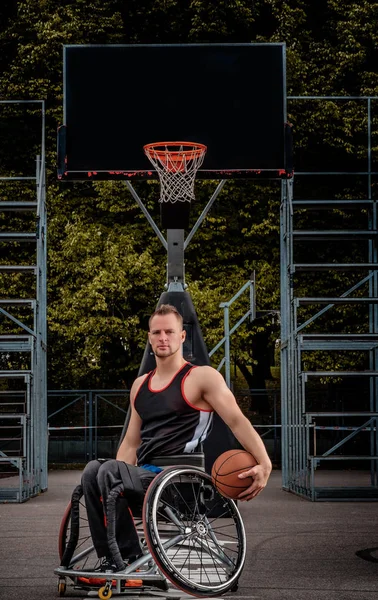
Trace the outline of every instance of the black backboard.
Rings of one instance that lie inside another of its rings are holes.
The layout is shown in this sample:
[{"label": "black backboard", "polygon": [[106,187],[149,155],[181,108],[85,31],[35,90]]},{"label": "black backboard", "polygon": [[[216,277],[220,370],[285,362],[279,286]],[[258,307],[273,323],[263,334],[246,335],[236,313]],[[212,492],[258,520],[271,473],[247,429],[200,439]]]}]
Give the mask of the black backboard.
[{"label": "black backboard", "polygon": [[287,169],[285,150],[286,97],[285,92],[285,44],[254,44],[97,45],[68,45],[64,47],[64,123],[59,132],[58,143],[58,176],[66,179],[151,178],[157,176],[143,151],[145,143],[164,141],[187,141],[204,143],[208,149],[198,177],[212,179],[256,176],[262,173],[272,177],[284,175]]}]

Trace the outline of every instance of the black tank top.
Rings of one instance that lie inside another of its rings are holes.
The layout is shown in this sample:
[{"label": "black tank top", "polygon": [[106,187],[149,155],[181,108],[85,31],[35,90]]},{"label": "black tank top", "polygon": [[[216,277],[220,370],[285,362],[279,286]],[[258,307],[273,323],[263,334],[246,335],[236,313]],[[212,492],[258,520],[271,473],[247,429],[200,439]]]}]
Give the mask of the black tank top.
[{"label": "black tank top", "polygon": [[154,456],[170,455],[188,453],[195,451],[200,443],[205,439],[211,427],[213,412],[195,408],[189,403],[184,394],[183,387],[185,379],[194,367],[191,363],[186,364],[179,370],[167,386],[159,390],[152,390],[151,381],[155,371],[151,371],[143,381],[135,397],[134,404],[136,410],[142,421],[141,432],[141,443],[137,453],[137,459],[138,465],[149,464],[153,461]]}]

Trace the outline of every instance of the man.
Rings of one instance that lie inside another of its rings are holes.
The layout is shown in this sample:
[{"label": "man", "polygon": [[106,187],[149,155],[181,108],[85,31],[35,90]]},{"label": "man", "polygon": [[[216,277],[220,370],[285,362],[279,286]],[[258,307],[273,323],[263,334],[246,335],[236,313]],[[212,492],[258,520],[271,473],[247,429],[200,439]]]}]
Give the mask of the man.
[{"label": "man", "polygon": [[[98,461],[91,461],[84,470],[82,480],[92,538],[99,558],[104,557],[100,570],[121,570],[126,562],[140,553],[139,542],[127,504],[143,495],[158,470],[153,466],[155,456],[167,456],[193,452],[205,439],[210,429],[213,410],[217,412],[243,447],[254,456],[258,464],[239,475],[240,479],[250,476],[254,479],[252,485],[238,496],[239,501],[247,501],[256,497],[266,486],[272,467],[271,462],[261,438],[239,408],[234,397],[219,372],[209,366],[194,367],[183,358],[182,348],[186,333],[183,328],[183,319],[174,306],[166,304],[159,307],[150,317],[148,338],[156,359],[156,370],[137,378],[131,388],[130,399],[131,414],[126,434],[120,446],[115,460],[109,460],[102,464]],[[118,547],[110,544],[109,535],[103,519],[107,508],[115,506],[113,490],[124,487],[123,499],[118,502],[115,523]]]}]

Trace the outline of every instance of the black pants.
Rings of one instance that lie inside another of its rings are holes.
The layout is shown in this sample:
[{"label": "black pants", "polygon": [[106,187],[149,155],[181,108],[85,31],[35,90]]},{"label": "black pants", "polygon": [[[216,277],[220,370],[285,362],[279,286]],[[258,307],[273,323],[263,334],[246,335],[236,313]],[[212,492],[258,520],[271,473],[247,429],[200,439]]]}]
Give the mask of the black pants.
[{"label": "black pants", "polygon": [[144,494],[151,480],[155,477],[155,473],[142,468],[126,464],[116,460],[108,460],[102,463],[96,459],[86,465],[82,475],[82,485],[86,503],[86,507],[91,535],[98,557],[109,555],[109,551],[107,539],[106,516],[106,508],[109,496],[116,487],[123,483],[123,495],[118,498],[116,508],[116,540],[123,558],[140,554],[139,540],[134,525],[130,507],[142,503]]}]

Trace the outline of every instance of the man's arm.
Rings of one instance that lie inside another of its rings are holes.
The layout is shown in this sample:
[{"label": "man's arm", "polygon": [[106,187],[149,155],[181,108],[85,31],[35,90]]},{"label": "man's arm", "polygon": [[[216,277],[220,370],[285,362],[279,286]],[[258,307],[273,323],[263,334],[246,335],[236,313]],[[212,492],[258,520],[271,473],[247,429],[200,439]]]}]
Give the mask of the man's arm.
[{"label": "man's arm", "polygon": [[224,379],[220,373],[211,367],[201,367],[196,374],[199,378],[199,383],[202,390],[202,397],[214,410],[230,428],[233,433],[244,449],[251,453],[255,458],[258,464],[254,467],[246,471],[238,477],[242,479],[249,476],[253,477],[253,484],[239,496],[239,500],[249,500],[253,498],[265,488],[272,469],[272,465],[264,444],[261,438],[250,422],[243,414],[237,404],[235,397],[227,386]]},{"label": "man's arm", "polygon": [[141,425],[141,420],[134,407],[134,400],[137,392],[144,378],[140,376],[134,383],[131,389],[130,396],[130,404],[131,414],[130,419],[125,436],[117,452],[116,459],[132,465],[136,465],[136,453],[141,441],[140,435]]}]

